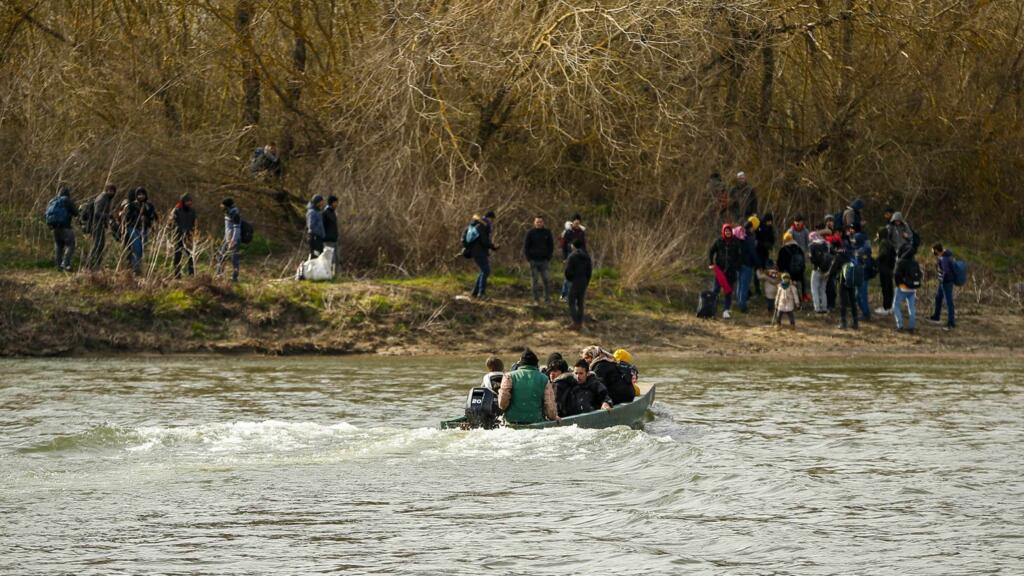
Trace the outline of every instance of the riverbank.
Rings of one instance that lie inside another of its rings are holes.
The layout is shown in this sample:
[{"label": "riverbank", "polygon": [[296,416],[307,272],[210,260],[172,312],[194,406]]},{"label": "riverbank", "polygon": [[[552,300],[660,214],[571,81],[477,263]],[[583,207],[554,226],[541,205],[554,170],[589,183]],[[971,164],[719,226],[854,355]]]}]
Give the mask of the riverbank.
[{"label": "riverbank", "polygon": [[[700,320],[694,317],[696,286],[683,280],[676,288],[622,293],[611,275],[596,277],[587,313],[593,318],[583,333],[568,331],[564,304],[531,306],[528,279],[498,274],[492,279],[491,300],[479,302],[464,297],[469,275],[300,283],[287,279],[261,279],[233,286],[207,277],[144,285],[125,275],[101,274],[60,275],[49,271],[19,271],[0,274],[0,356],[46,356],[137,353],[378,354],[513,353],[526,344],[543,351],[572,349],[598,342],[608,346],[685,356],[835,356],[891,354],[937,356],[1020,354],[1024,323],[1021,312],[998,303],[978,302],[965,291],[958,300],[959,329],[947,333],[921,319],[917,335],[895,334],[890,316],[864,324],[860,331],[838,331],[835,314],[824,317],[800,311],[796,330],[767,327],[768,313],[759,301],[749,314],[735,313],[733,320]],[[922,310],[932,303],[926,296],[919,304]]]}]

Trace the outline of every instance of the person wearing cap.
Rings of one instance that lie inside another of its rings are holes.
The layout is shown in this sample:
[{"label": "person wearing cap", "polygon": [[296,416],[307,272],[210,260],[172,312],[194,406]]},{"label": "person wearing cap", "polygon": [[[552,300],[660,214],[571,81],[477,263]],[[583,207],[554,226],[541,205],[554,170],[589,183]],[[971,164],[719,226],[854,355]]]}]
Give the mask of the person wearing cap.
[{"label": "person wearing cap", "polygon": [[776,262],[780,274],[785,273],[789,274],[793,282],[799,285],[801,297],[806,293],[804,278],[806,272],[807,256],[791,233],[788,230],[783,236],[783,245],[779,252]]},{"label": "person wearing cap", "polygon": [[222,200],[221,205],[224,215],[224,237],[218,253],[216,272],[217,277],[222,276],[224,261],[230,256],[232,266],[232,282],[237,282],[239,277],[240,263],[241,229],[241,219],[240,210],[236,207],[233,199],[229,197]]},{"label": "person wearing cap", "polygon": [[186,274],[193,277],[195,273],[194,265],[193,244],[196,221],[196,213],[193,207],[193,200],[189,194],[185,193],[179,199],[172,211],[171,218],[174,224],[172,232],[174,278],[180,278],[182,274],[182,260],[186,258]]},{"label": "person wearing cap", "polygon": [[749,184],[746,173],[742,171],[737,173],[735,183],[729,192],[729,201],[730,215],[733,222],[739,222],[743,221],[750,216],[758,213],[758,202],[756,189]]},{"label": "person wearing cap", "polygon": [[875,237],[876,256],[875,261],[877,265],[880,288],[882,293],[882,305],[874,310],[875,314],[886,315],[891,313],[894,296],[894,271],[896,263],[896,251],[891,242],[890,232],[892,225],[891,220],[895,212],[894,208],[886,207],[883,213],[883,225],[878,228]]},{"label": "person wearing cap", "polygon": [[332,248],[334,256],[333,263],[337,264],[340,260],[338,248],[339,234],[336,210],[336,206],[338,202],[338,197],[334,195],[330,195],[327,199],[326,204],[322,211],[322,217],[324,232],[324,246]]},{"label": "person wearing cap", "polygon": [[491,272],[489,261],[490,252],[498,250],[498,246],[492,242],[493,226],[495,215],[494,211],[489,211],[481,218],[474,214],[472,226],[476,228],[478,236],[468,247],[470,256],[478,268],[479,272],[472,293],[472,297],[482,299],[486,298],[487,281]]},{"label": "person wearing cap", "polygon": [[306,227],[307,239],[309,247],[309,259],[316,258],[323,251],[325,234],[323,218],[321,211],[324,201],[323,197],[319,194],[315,194],[307,205],[306,222]]},{"label": "person wearing cap", "polygon": [[514,424],[530,424],[548,420],[558,420],[558,415],[553,385],[545,375],[541,373],[538,366],[539,362],[537,355],[527,347],[521,356],[518,368],[504,375],[499,388],[498,400],[499,408],[503,411],[506,422]]}]

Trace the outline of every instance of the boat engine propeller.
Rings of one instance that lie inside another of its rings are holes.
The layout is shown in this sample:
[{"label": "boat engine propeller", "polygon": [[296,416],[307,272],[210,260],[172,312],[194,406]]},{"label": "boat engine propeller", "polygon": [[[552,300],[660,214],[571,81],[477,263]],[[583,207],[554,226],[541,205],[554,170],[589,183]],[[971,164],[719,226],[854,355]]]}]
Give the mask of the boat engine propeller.
[{"label": "boat engine propeller", "polygon": [[491,389],[480,387],[471,389],[468,397],[465,412],[467,427],[474,428],[493,429],[499,426],[499,411],[497,395]]}]

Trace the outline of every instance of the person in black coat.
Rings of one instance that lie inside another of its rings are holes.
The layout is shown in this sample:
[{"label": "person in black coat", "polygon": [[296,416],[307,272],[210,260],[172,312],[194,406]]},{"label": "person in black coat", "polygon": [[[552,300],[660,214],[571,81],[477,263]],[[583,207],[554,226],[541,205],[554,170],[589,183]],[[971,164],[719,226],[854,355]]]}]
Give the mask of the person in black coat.
[{"label": "person in black coat", "polygon": [[569,329],[578,330],[582,329],[584,318],[584,304],[586,292],[593,272],[593,264],[591,258],[584,248],[582,240],[576,238],[573,242],[573,250],[566,261],[564,276],[569,285],[568,304],[570,317],[572,321]]},{"label": "person in black coat", "polygon": [[189,276],[194,276],[195,272],[192,244],[196,221],[196,213],[193,207],[193,200],[188,193],[182,195],[172,211],[172,219],[174,224],[173,233],[173,265],[175,278],[180,278],[182,270],[182,260],[187,256],[186,271]]},{"label": "person in black coat", "polygon": [[334,254],[333,262],[336,264],[340,261],[338,247],[339,236],[338,221],[336,211],[336,206],[338,202],[338,198],[334,195],[329,195],[326,205],[322,212],[322,217],[324,232],[324,238],[323,242],[325,247],[332,247]]},{"label": "person in black coat", "polygon": [[545,303],[550,304],[550,263],[554,253],[554,242],[552,232],[546,228],[543,217],[537,216],[534,220],[534,226],[525,234],[523,252],[530,265],[532,294],[535,305],[539,303],[539,283],[538,278],[542,280]]},{"label": "person in black coat", "polygon": [[[722,271],[731,287],[736,287],[738,274],[742,264],[742,254],[740,242],[733,235],[731,224],[724,224],[721,229],[721,235],[712,246],[709,252],[709,268],[717,267]],[[732,292],[725,295],[723,318],[731,318]],[[716,296],[723,288],[716,277],[713,290]]]},{"label": "person in black coat", "polygon": [[560,365],[552,372],[559,372],[558,376],[554,377],[556,402],[559,417],[567,417],[585,413],[600,409],[611,409],[612,401],[605,386],[597,376],[589,371],[589,366],[587,362],[581,359],[576,364],[572,373],[561,374],[558,370],[568,367],[564,360],[560,361]]}]

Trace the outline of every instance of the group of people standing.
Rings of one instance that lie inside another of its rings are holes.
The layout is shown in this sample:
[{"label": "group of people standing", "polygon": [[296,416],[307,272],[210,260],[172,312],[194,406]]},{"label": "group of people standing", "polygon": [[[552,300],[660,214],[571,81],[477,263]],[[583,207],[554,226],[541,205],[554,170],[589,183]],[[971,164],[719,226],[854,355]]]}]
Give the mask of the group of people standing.
[{"label": "group of people standing", "polygon": [[545,368],[539,367],[538,355],[527,348],[509,371],[505,372],[503,360],[495,356],[487,358],[487,371],[480,386],[493,390],[498,396],[498,406],[507,422],[517,424],[530,424],[546,420],[555,420],[601,409],[609,409],[618,404],[632,402],[639,393],[638,383],[639,373],[629,352],[621,349],[612,353],[598,346],[583,348],[573,366],[558,352],[549,355]]},{"label": "group of people standing", "polygon": [[[721,208],[719,215],[728,219],[708,252],[708,265],[715,277],[709,296],[712,312],[719,295],[725,293],[722,318],[731,319],[733,299],[741,312],[748,312],[751,294],[763,293],[774,325],[780,325],[783,315],[795,326],[795,311],[808,302],[817,314],[826,314],[840,308],[840,329],[859,328],[859,322],[871,320],[872,315],[894,315],[897,331],[913,333],[916,329],[916,292],[922,285],[923,273],[916,258],[922,241],[899,210],[884,208],[882,225],[876,230],[873,243],[869,240],[864,215],[865,203],[857,198],[842,211],[827,214],[815,225],[809,227],[803,215],[797,214],[783,231],[781,245],[776,251],[776,230],[772,213],[757,214],[757,194],[740,172],[736,186],[723,195],[713,196]],[[943,306],[947,309],[946,330],[955,328],[954,286],[963,281],[962,262],[955,260],[951,252],[937,242],[932,247],[939,282],[931,321],[939,323]],[[881,288],[881,305],[873,311],[870,307],[870,282],[877,277]],[[712,174],[708,187],[714,191],[723,189],[717,174]],[[907,307],[909,319],[904,323],[902,307]]]},{"label": "group of people standing", "polygon": [[[124,199],[117,203],[118,189],[114,184],[107,184],[97,196],[79,205],[73,201],[71,187],[61,184],[57,194],[48,204],[45,214],[46,222],[53,232],[55,247],[55,263],[59,271],[73,271],[73,259],[76,246],[75,223],[91,240],[89,252],[82,262],[82,267],[95,271],[102,266],[107,246],[107,232],[122,246],[122,254],[126,255],[134,274],[142,274],[145,252],[153,237],[159,216],[145,188],[140,186],[130,190]],[[170,237],[173,254],[174,277],[195,274],[195,245],[197,238],[197,217],[192,197],[186,193],[181,196],[170,213]],[[251,240],[251,227],[244,221],[232,198],[224,198],[220,204],[224,215],[224,235],[216,259],[216,274],[222,274],[224,264],[230,260],[232,267],[232,281],[238,281],[241,246]]]}]

